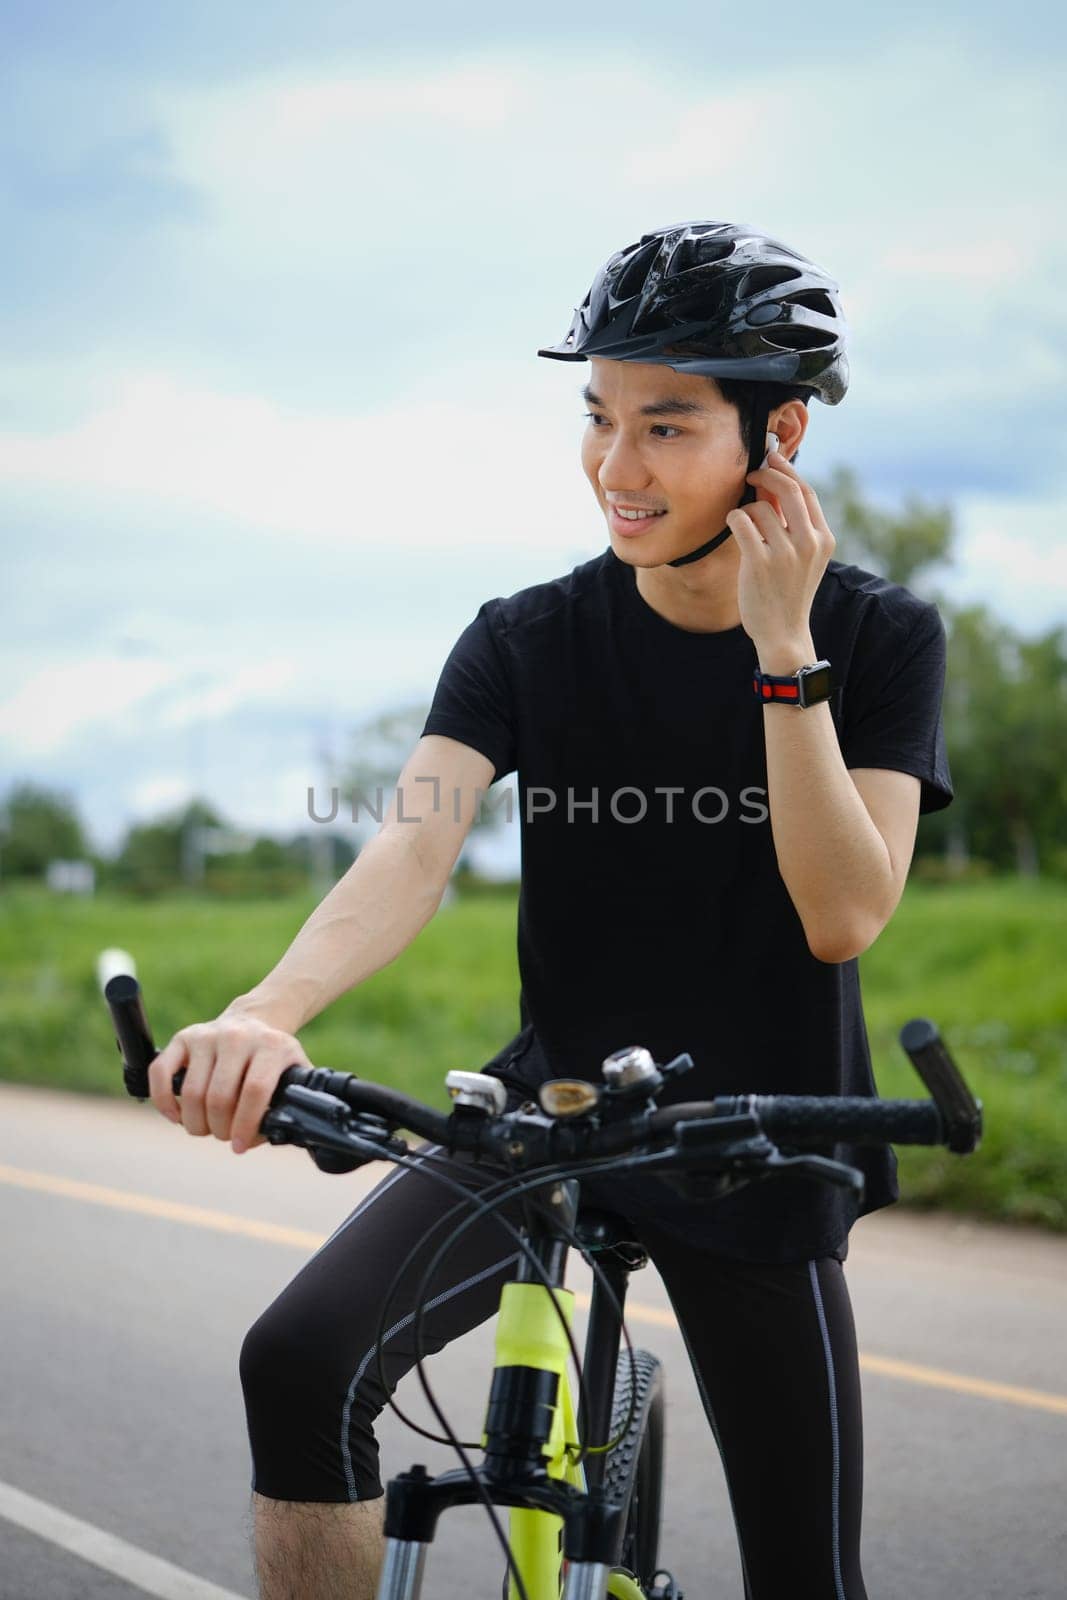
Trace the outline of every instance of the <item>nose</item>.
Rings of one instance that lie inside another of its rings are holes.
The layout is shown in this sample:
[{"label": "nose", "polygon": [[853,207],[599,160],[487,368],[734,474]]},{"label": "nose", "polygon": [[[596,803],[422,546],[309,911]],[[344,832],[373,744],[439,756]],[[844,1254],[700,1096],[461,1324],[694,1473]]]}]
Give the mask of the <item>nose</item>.
[{"label": "nose", "polygon": [[617,429],[612,439],[599,441],[601,450],[597,476],[602,492],[623,495],[628,492],[638,492],[649,484],[650,478],[647,468],[641,461],[640,453],[629,439],[625,429]]}]

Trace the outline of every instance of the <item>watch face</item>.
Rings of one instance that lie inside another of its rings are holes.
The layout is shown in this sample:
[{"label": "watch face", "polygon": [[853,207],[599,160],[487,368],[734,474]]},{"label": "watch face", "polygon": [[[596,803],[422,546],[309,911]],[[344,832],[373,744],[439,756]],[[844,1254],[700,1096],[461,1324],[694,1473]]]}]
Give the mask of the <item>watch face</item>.
[{"label": "watch face", "polygon": [[830,664],[816,666],[816,668],[801,673],[801,703],[807,705],[829,698],[832,686]]}]

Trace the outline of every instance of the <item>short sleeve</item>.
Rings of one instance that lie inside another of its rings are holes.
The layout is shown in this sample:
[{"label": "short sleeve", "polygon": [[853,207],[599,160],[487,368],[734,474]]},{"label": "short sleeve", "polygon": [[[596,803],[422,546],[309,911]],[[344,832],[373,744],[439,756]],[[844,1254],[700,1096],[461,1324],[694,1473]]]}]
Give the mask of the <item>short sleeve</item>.
[{"label": "short sleeve", "polygon": [[456,641],[443,666],[422,733],[448,736],[477,750],[494,764],[494,782],[515,770],[517,761],[512,691],[505,665],[506,642],[496,634],[500,623],[498,601],[486,601]]},{"label": "short sleeve", "polygon": [[924,604],[909,632],[902,641],[899,628],[891,625],[869,645],[865,658],[857,651],[846,689],[846,710],[841,745],[846,768],[886,768],[910,773],[921,780],[920,813],[946,808],[954,797],[943,728],[942,702],[947,660],[946,635],[939,611],[931,604]]}]

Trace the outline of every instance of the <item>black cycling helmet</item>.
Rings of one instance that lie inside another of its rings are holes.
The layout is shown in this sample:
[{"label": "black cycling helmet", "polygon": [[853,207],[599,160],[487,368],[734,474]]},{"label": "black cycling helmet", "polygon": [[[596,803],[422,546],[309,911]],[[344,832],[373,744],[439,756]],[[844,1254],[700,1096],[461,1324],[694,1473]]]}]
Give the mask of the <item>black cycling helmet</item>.
[{"label": "black cycling helmet", "polygon": [[[599,270],[562,343],[539,349],[537,355],[564,360],[586,360],[591,356],[663,364],[678,370],[765,384],[802,386],[828,404],[838,404],[847,391],[846,327],[837,284],[820,266],[750,225],[697,220],[655,230],[611,256]],[[752,407],[749,472],[758,468],[765,454],[765,434],[772,403],[756,388]],[[728,527],[697,549],[669,563],[676,567],[701,558],[723,542],[732,530]],[[755,486],[747,484],[739,507],[755,499]]]}]

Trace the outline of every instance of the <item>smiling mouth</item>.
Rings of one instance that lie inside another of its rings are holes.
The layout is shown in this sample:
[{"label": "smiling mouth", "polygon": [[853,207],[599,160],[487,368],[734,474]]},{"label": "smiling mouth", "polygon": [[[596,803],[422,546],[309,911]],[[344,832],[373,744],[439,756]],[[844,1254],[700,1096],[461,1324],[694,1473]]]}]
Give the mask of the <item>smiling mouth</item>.
[{"label": "smiling mouth", "polygon": [[608,510],[611,526],[622,534],[641,532],[648,528],[656,521],[668,514],[666,510],[658,512],[645,512],[638,516],[629,516],[623,515],[620,509],[609,503]]}]

